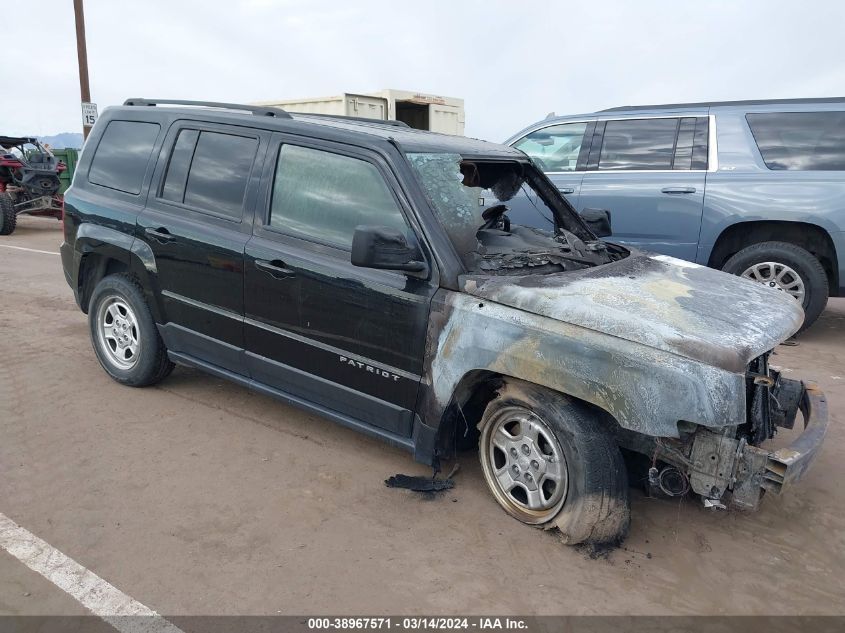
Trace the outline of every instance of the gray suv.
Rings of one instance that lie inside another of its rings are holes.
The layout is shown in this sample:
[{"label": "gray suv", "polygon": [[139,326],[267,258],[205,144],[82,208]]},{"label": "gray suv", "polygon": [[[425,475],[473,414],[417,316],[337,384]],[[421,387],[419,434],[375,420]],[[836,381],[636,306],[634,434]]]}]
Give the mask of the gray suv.
[{"label": "gray suv", "polygon": [[[845,98],[676,104],[614,108],[587,115],[551,116],[522,130],[505,142],[529,154],[581,214],[591,219],[605,209],[612,220],[612,241],[721,269],[779,289],[800,300],[806,315],[802,330],[814,322],[825,307],[828,296],[845,296]],[[538,211],[529,195],[508,205],[511,222],[549,228],[549,218]]]}]

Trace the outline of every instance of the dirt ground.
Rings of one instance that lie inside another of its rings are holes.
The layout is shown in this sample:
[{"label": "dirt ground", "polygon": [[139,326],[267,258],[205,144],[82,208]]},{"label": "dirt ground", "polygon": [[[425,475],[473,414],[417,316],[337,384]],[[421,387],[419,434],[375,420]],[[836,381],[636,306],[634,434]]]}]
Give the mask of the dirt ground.
[{"label": "dirt ground", "polygon": [[[0,511],[140,602],[163,614],[840,614],[845,613],[845,462],[838,451],[845,449],[845,299],[831,300],[821,320],[792,347],[779,347],[773,360],[792,376],[816,380],[829,397],[831,424],[824,449],[804,481],[781,497],[767,497],[756,515],[706,510],[697,501],[654,501],[633,490],[632,532],[623,547],[598,560],[558,542],[554,534],[523,526],[507,516],[486,492],[475,454],[463,454],[455,489],[432,500],[384,486],[383,480],[394,473],[427,474],[408,454],[313,416],[196,371],[179,368],[161,386],[138,390],[117,385],[100,369],[90,346],[86,318],[74,304],[57,256],[62,226],[53,220],[23,219],[15,234],[0,241]],[[81,605],[5,552],[0,551],[0,614],[83,614]],[[798,432],[785,430],[776,440],[785,444]],[[50,251],[40,254],[7,246]]]}]

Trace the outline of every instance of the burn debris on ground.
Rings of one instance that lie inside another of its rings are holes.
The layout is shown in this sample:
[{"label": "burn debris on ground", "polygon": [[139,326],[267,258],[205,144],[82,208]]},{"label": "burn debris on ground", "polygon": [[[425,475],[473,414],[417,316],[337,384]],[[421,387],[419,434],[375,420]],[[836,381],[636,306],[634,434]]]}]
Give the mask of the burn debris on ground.
[{"label": "burn debris on ground", "polygon": [[438,492],[450,489],[454,487],[454,480],[450,478],[438,479],[433,477],[415,476],[411,476],[403,474],[397,474],[385,480],[385,486],[392,488],[400,488],[412,490],[418,492],[425,492],[429,493]]}]

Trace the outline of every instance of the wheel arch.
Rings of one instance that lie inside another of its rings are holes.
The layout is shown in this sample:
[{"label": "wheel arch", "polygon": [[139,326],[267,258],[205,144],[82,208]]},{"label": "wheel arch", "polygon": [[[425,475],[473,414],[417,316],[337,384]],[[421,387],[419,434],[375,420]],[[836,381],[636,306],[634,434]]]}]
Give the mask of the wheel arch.
[{"label": "wheel arch", "polygon": [[744,248],[753,244],[770,241],[778,241],[790,243],[805,249],[816,257],[821,263],[827,276],[831,295],[837,296],[840,284],[839,275],[839,264],[835,247],[831,237],[827,230],[819,225],[805,222],[770,220],[752,220],[733,224],[727,227],[721,232],[713,246],[708,262],[708,266],[718,269],[722,268],[728,259]]},{"label": "wheel arch", "polygon": [[127,273],[133,276],[141,286],[156,322],[161,322],[161,308],[154,289],[156,268],[153,254],[148,245],[125,233],[105,227],[85,223],[79,226],[74,247],[79,261],[76,277],[76,289],[80,307],[85,314],[88,310],[88,303],[95,287],[105,277],[112,274]]},{"label": "wheel arch", "polygon": [[436,444],[438,448],[438,455],[445,457],[453,455],[456,451],[472,448],[477,445],[479,435],[477,427],[489,403],[494,400],[506,385],[527,385],[566,397],[597,413],[597,421],[617,435],[621,432],[622,427],[611,413],[599,406],[570,394],[536,383],[498,372],[480,369],[474,369],[465,373],[456,385],[449,403],[444,410],[438,426]]}]

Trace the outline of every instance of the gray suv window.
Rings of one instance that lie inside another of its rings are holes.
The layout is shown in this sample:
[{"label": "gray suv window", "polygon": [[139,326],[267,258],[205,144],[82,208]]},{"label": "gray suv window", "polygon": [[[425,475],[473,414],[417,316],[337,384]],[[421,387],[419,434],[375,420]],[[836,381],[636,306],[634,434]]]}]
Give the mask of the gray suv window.
[{"label": "gray suv window", "polygon": [[605,128],[598,167],[599,170],[672,170],[673,156],[679,121],[677,118],[655,118],[608,121]]},{"label": "gray suv window", "polygon": [[88,178],[91,183],[135,195],[140,193],[148,162],[160,128],[156,123],[133,121],[115,121],[109,123],[96,149],[90,168]]},{"label": "gray suv window", "polygon": [[845,171],[845,112],[811,112],[759,113],[745,115],[766,166],[772,170],[800,170]]},{"label": "gray suv window", "polygon": [[350,250],[355,228],[360,225],[390,226],[409,236],[409,229],[397,203],[378,169],[368,161],[324,151],[284,144],[279,154],[273,188],[269,222],[271,227],[316,241],[329,243]]},{"label": "gray suv window", "polygon": [[534,131],[515,143],[514,147],[524,152],[533,159],[544,172],[575,171],[587,123],[582,122],[550,126]]}]

